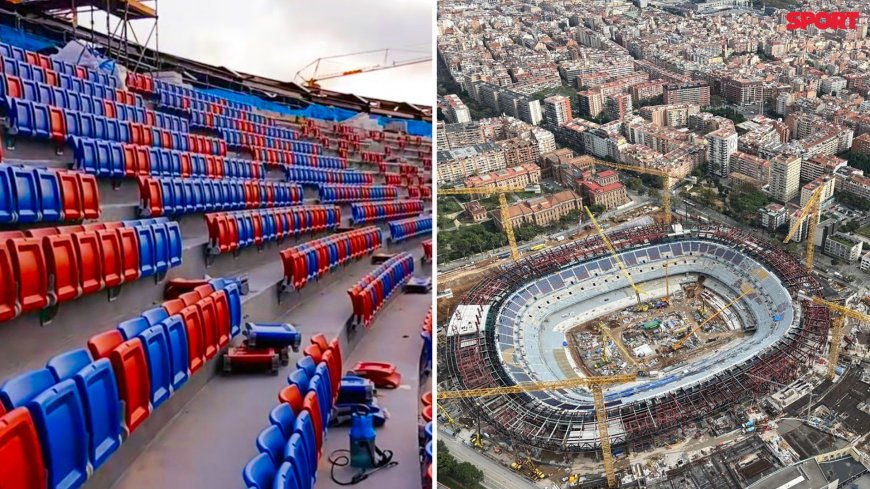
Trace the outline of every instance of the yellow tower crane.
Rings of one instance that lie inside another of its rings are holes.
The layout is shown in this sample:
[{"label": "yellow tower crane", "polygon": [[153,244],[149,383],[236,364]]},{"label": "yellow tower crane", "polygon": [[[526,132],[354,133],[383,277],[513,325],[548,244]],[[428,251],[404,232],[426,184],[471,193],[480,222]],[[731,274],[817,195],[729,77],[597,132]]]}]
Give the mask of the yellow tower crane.
[{"label": "yellow tower crane", "polygon": [[806,266],[807,271],[812,272],[814,256],[816,231],[820,218],[820,199],[823,187],[820,185],[814,192],[809,200],[801,210],[798,218],[791,228],[784,241],[785,244],[789,243],[808,217],[810,218],[807,234],[807,243]]},{"label": "yellow tower crane", "polygon": [[[432,61],[432,57],[422,51],[416,50],[396,48],[386,48],[317,58],[297,72],[294,79],[302,82],[308,89],[316,91],[321,88],[320,83],[322,81],[358,74],[373,72]],[[358,58],[363,57],[370,58],[383,52],[383,59],[377,64],[366,66],[345,70],[323,74],[318,73],[322,64],[344,58]],[[421,56],[409,59],[400,57],[396,58],[391,56],[399,52],[424,54]],[[302,72],[313,71],[307,75]]]},{"label": "yellow tower crane", "polygon": [[[630,353],[625,346],[622,341],[617,335],[613,333],[611,329],[603,323],[599,323],[599,328],[603,336],[608,337],[612,340],[617,347],[625,358],[626,362],[636,366],[637,364],[636,360],[632,357]],[[606,355],[606,340],[604,350]]]},{"label": "yellow tower crane", "polygon": [[677,178],[664,171],[652,168],[615,163],[602,160],[596,159],[595,164],[625,171],[630,171],[643,174],[661,177],[663,182],[663,189],[662,198],[663,208],[665,215],[665,224],[670,225],[672,221],[671,200],[671,187],[673,183]]},{"label": "yellow tower crane", "polygon": [[682,344],[698,330],[735,304],[748,294],[752,292],[752,288],[745,287],[742,294],[723,307],[718,310],[690,331],[673,345],[674,350],[681,348]]},{"label": "yellow tower crane", "polygon": [[498,193],[501,220],[509,243],[511,256],[514,261],[518,260],[520,256],[508,210],[508,206],[505,194],[515,192],[529,192],[540,193],[539,187],[533,186],[528,187],[485,187],[471,188],[449,189],[439,189],[436,194],[441,195],[488,195],[494,193]]},{"label": "yellow tower crane", "polygon": [[834,379],[836,366],[839,358],[840,348],[844,332],[844,322],[846,317],[848,317],[870,325],[870,315],[864,314],[856,311],[836,302],[830,301],[817,296],[810,297],[799,293],[800,298],[809,300],[818,305],[824,306],[833,312],[837,313],[833,319],[832,317],[831,344],[829,351],[828,366],[827,374],[830,379]]},{"label": "yellow tower crane", "polygon": [[642,305],[640,294],[644,292],[641,288],[636,285],[622,260],[620,258],[616,250],[591,212],[588,206],[585,209],[586,213],[611,255],[617,263],[636,295],[638,307]]},{"label": "yellow tower crane", "polygon": [[465,398],[475,398],[540,391],[567,389],[582,387],[590,388],[592,392],[605,472],[608,486],[612,488],[616,488],[616,479],[607,424],[607,418],[603,390],[604,386],[634,381],[636,377],[634,373],[608,376],[566,379],[566,380],[525,383],[508,386],[450,391],[440,391],[437,395],[438,400]]}]

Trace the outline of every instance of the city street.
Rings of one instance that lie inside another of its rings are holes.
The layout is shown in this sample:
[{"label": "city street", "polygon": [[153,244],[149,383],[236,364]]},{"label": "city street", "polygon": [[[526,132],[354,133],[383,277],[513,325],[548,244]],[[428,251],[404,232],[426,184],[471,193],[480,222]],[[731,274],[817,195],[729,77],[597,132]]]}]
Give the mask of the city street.
[{"label": "city street", "polygon": [[519,488],[535,489],[539,487],[528,480],[481,454],[472,448],[467,446],[452,436],[440,431],[439,440],[444,441],[452,455],[460,462],[469,462],[484,472],[485,476],[482,486],[488,489],[512,489]]}]

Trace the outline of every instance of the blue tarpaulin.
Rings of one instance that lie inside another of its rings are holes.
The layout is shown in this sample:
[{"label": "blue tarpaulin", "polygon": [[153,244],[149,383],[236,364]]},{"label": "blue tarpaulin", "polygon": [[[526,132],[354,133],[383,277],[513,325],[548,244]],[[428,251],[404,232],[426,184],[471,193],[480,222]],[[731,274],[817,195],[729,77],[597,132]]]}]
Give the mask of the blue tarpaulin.
[{"label": "blue tarpaulin", "polygon": [[30,34],[18,29],[4,25],[0,25],[0,41],[26,50],[35,51],[39,51],[51,47],[57,47],[56,43],[49,39],[34,34]]}]

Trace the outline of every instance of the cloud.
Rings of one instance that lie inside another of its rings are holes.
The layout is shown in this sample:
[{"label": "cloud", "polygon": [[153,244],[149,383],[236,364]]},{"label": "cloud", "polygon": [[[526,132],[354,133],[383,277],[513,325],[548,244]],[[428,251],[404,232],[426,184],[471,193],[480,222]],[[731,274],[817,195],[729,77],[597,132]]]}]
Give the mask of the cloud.
[{"label": "cloud", "polygon": [[[245,72],[282,80],[291,80],[300,69],[317,58],[384,48],[410,48],[430,53],[432,48],[433,12],[430,0],[322,0],[315,2],[304,2],[276,0],[249,0],[242,6],[234,0],[173,0],[159,3],[161,51]],[[339,78],[322,84],[326,88],[369,96],[431,105],[434,99],[435,87],[432,62]],[[360,57],[324,64],[319,73],[341,71],[381,63],[382,57]],[[136,29],[140,40],[144,40],[148,34],[144,21]],[[408,59],[426,55],[421,53],[407,53],[396,59]]]}]

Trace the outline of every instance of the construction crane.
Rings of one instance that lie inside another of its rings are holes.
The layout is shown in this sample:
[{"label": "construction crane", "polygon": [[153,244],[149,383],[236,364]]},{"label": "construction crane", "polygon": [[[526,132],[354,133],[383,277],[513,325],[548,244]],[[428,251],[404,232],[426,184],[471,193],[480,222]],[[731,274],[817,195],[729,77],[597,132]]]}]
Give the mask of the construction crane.
[{"label": "construction crane", "polygon": [[673,345],[673,350],[678,350],[686,340],[694,334],[698,330],[735,304],[745,296],[752,292],[752,289],[747,287],[743,290],[742,294],[717,311],[695,327]]},{"label": "construction crane", "polygon": [[[599,323],[599,328],[603,336],[608,337],[612,340],[617,347],[625,358],[625,360],[635,366],[637,365],[637,363],[620,339],[612,331],[612,330],[603,323]],[[606,340],[603,349],[606,356]]]},{"label": "construction crane", "polygon": [[436,404],[438,408],[445,417],[450,425],[454,426],[458,426],[458,423],[453,419],[445,408],[438,403],[436,403]]},{"label": "construction crane", "polygon": [[617,263],[636,295],[637,302],[639,309],[642,305],[642,301],[640,295],[644,291],[636,285],[622,260],[620,258],[616,250],[593,215],[588,206],[586,206],[585,209],[586,213],[611,255]]},{"label": "construction crane", "polygon": [[670,225],[672,221],[671,202],[671,191],[672,181],[678,178],[664,171],[651,168],[631,165],[627,165],[600,160],[596,159],[595,164],[625,171],[632,171],[638,173],[661,177],[663,184],[663,190],[662,197],[663,207],[665,214],[665,224]]},{"label": "construction crane", "polygon": [[[321,81],[343,77],[357,74],[366,73],[389,69],[416,64],[428,62],[432,60],[431,56],[423,56],[415,58],[403,60],[390,60],[390,52],[393,51],[421,53],[422,51],[409,50],[405,49],[387,48],[318,58],[299,70],[295,75],[294,80],[301,80],[306,87],[313,90],[319,89]],[[383,59],[380,63],[363,67],[347,70],[323,74],[318,73],[321,63],[326,61],[357,56],[372,55],[379,53],[383,53]],[[314,67],[311,75],[306,78],[302,73],[312,67]]]},{"label": "construction crane", "polygon": [[632,373],[607,376],[576,378],[554,381],[524,383],[507,386],[450,391],[438,391],[437,400],[464,398],[475,398],[542,391],[546,391],[584,387],[591,388],[593,400],[602,452],[602,456],[608,487],[616,488],[616,479],[607,424],[607,417],[603,391],[603,386],[635,381],[636,375]]},{"label": "construction crane", "polygon": [[824,187],[820,185],[814,192],[806,204],[801,210],[798,218],[792,226],[783,243],[785,244],[789,243],[797,231],[808,217],[811,219],[808,226],[807,241],[806,267],[807,271],[812,272],[814,256],[816,229],[820,219],[820,199],[822,191]]},{"label": "construction crane", "polygon": [[519,259],[520,255],[517,245],[512,223],[509,216],[507,200],[504,194],[512,192],[529,192],[540,193],[540,188],[536,186],[531,186],[527,187],[483,187],[471,188],[449,189],[438,189],[437,195],[472,195],[497,193],[499,196],[500,215],[510,248],[511,258],[515,261]]},{"label": "construction crane", "polygon": [[833,312],[838,313],[832,318],[831,339],[831,345],[829,350],[828,367],[827,376],[831,379],[835,377],[836,365],[839,358],[840,348],[844,332],[844,322],[846,317],[848,317],[870,325],[870,315],[861,313],[836,302],[830,301],[817,296],[807,296],[803,294],[799,294],[800,298],[809,300],[818,305],[826,307]]}]

